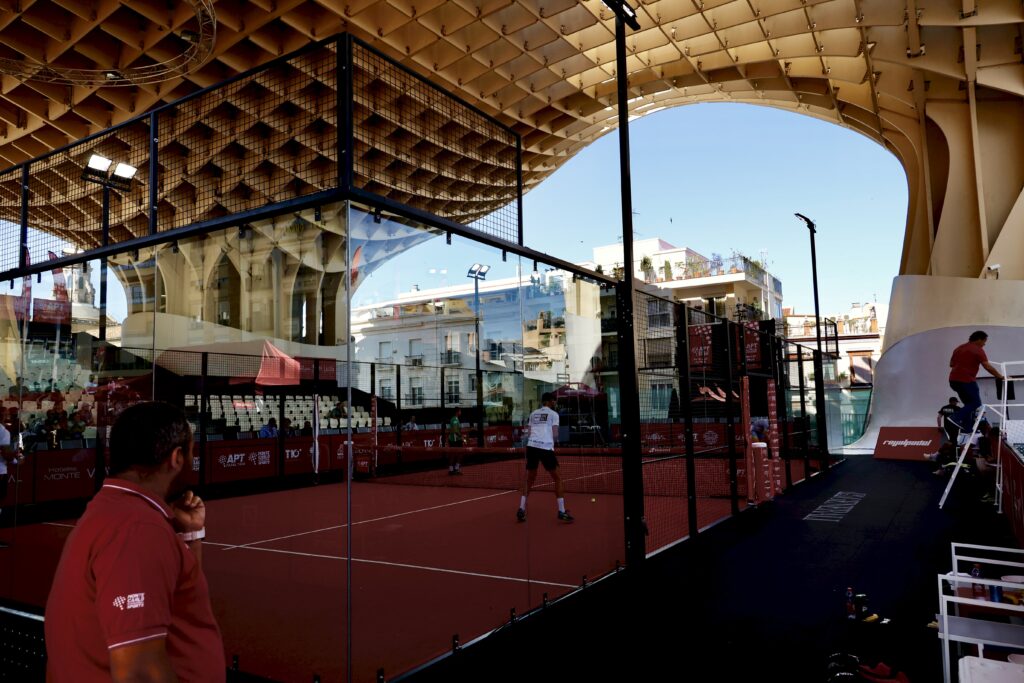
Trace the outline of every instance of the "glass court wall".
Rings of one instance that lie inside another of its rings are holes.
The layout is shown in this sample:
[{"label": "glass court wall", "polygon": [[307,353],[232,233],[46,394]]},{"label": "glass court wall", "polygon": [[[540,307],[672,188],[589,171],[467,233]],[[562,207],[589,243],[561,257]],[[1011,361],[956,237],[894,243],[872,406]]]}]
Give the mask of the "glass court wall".
[{"label": "glass court wall", "polygon": [[[11,312],[4,344],[7,424],[24,439],[26,455],[5,498],[4,561],[3,599],[40,611],[64,540],[85,503],[103,481],[107,429],[128,405],[153,398],[182,406],[194,430],[194,457],[182,480],[209,501],[204,568],[229,663],[276,680],[373,680],[379,668],[395,676],[614,570],[623,563],[621,452],[615,441],[617,413],[607,394],[615,373],[600,363],[608,354],[601,324],[602,284],[488,246],[361,205],[338,202],[182,238],[57,269],[43,283],[31,278],[31,306],[24,311],[21,282],[4,301]],[[525,524],[515,518],[526,476],[524,423],[546,392],[553,392],[561,422],[555,435],[566,508],[577,519],[572,525],[558,519],[554,480],[542,465],[529,499]],[[481,279],[466,277],[475,263],[489,267]]]},{"label": "glass court wall", "polygon": [[[613,281],[526,249],[522,241],[520,141],[513,131],[344,35],[306,49],[20,167],[0,172],[0,209],[7,220],[0,228],[0,266],[10,279],[0,306],[0,390],[9,431],[24,444],[25,460],[9,466],[0,532],[0,601],[40,614],[64,540],[106,475],[108,429],[127,406],[154,398],[182,407],[194,431],[193,456],[180,481],[207,499],[208,526],[203,562],[229,665],[277,681],[370,681],[402,673],[617,570],[625,561],[623,468],[642,462],[652,552],[746,506],[736,472],[747,449],[743,344],[736,324],[653,297],[636,296],[641,397],[620,396],[618,295]],[[547,392],[554,400],[557,479],[541,464],[521,522],[516,516],[527,480],[524,426]],[[140,167],[136,185],[100,191],[79,178],[92,152],[126,160]],[[623,447],[622,400],[641,401],[640,452]],[[766,397],[751,403],[757,415],[771,413]],[[558,518],[558,492],[574,522]],[[778,386],[808,387],[794,376]]]}]

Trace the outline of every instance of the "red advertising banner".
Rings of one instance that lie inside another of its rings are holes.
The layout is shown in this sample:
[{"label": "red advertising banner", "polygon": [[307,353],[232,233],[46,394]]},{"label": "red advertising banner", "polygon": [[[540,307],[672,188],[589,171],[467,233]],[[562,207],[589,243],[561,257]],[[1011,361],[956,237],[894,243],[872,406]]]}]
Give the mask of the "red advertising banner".
[{"label": "red advertising banner", "polygon": [[[288,475],[295,474],[310,473],[314,472],[313,453],[313,447],[314,441],[312,437],[296,437],[286,439],[284,443],[284,473]],[[330,439],[326,436],[320,436],[319,442],[321,458],[325,457],[330,451]]]},{"label": "red advertising banner", "polygon": [[762,363],[761,356],[761,346],[759,330],[759,323],[751,321],[743,324],[743,336],[746,362],[748,366],[755,367],[760,367]]},{"label": "red advertising banner", "polygon": [[34,492],[34,499],[36,503],[58,500],[78,499],[91,497],[95,490],[95,449],[81,449],[39,452],[30,455],[33,464]]},{"label": "red advertising banner", "polygon": [[208,470],[208,482],[213,483],[250,479],[274,477],[278,473],[276,456],[277,450],[277,439],[252,439],[227,442],[212,442],[207,444],[208,452],[207,464]]},{"label": "red advertising banner", "polygon": [[8,464],[8,474],[0,474],[0,477],[6,478],[8,483],[6,495],[0,498],[0,507],[6,507],[21,504],[34,502],[32,481],[33,471],[32,464],[27,460],[20,465]]},{"label": "red advertising banner", "polygon": [[879,459],[923,461],[923,456],[927,453],[932,453],[938,450],[941,433],[934,427],[881,427],[875,449],[874,458]]},{"label": "red advertising banner", "polygon": [[45,322],[55,324],[70,324],[71,320],[71,305],[69,301],[58,301],[47,299],[33,299],[33,321],[38,322]]},{"label": "red advertising banner", "polygon": [[197,486],[200,482],[200,471],[201,463],[198,445],[196,445],[194,453],[191,459],[191,466],[186,468],[180,473],[178,478],[181,483],[190,486]]},{"label": "red advertising banner", "polygon": [[1002,510],[1007,516],[1018,543],[1024,547],[1024,464],[1004,443],[998,454],[1003,480]]},{"label": "red advertising banner", "polygon": [[21,296],[4,295],[0,295],[0,319],[13,320],[26,320],[28,313],[28,300]]},{"label": "red advertising banner", "polygon": [[773,469],[775,481],[775,488],[777,492],[785,491],[785,477],[780,448],[779,429],[777,406],[776,385],[774,380],[767,380],[768,417],[769,423],[768,443],[769,447],[769,452],[773,460]]},{"label": "red advertising banner", "polygon": [[713,325],[709,324],[702,324],[688,326],[690,364],[691,368],[700,369],[709,369],[712,364],[712,347]]}]

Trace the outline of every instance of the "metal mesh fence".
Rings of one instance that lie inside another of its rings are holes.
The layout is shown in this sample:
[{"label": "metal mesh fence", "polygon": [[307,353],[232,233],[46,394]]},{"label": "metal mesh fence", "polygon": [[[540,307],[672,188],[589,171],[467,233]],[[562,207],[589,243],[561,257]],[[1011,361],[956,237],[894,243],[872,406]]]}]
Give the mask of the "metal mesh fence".
[{"label": "metal mesh fence", "polygon": [[94,154],[109,160],[111,172],[121,163],[137,169],[133,178],[121,187],[109,191],[109,243],[115,243],[148,234],[148,197],[149,119],[143,118],[33,162],[29,165],[28,220],[28,244],[30,263],[37,264],[46,260],[50,251],[61,257],[68,246],[86,250],[102,245],[103,201],[103,184],[88,179],[87,170]]},{"label": "metal mesh fence", "polygon": [[[21,174],[28,167],[28,261],[36,269],[51,253],[63,257],[68,248],[84,251],[83,260],[91,249],[258,210],[264,211],[330,189],[346,189],[339,157],[339,141],[354,145],[348,152],[356,188],[512,242],[520,242],[518,137],[509,129],[357,41],[335,40],[308,48],[19,167],[7,169],[0,178],[0,270],[16,271],[22,256],[19,252],[22,203]],[[344,117],[349,88],[339,78],[339,64],[354,62],[352,118]],[[96,153],[112,162],[108,170],[87,173],[89,158]],[[135,169],[133,178],[120,182],[111,172],[120,163]],[[104,238],[104,184],[109,188],[108,235]],[[352,44],[352,56],[338,51]]]},{"label": "metal mesh fence", "polygon": [[12,168],[0,174],[0,270],[11,270],[18,267],[19,263],[20,239],[20,214],[22,199],[22,168]]},{"label": "metal mesh fence", "polygon": [[285,201],[337,186],[338,88],[336,43],[327,43],[159,112],[159,182],[157,226],[162,232],[225,215],[242,212]]},{"label": "metal mesh fence", "polygon": [[355,186],[370,192],[472,227],[479,231],[513,242],[519,242],[516,136],[500,124],[398,66],[358,41],[353,45],[353,119],[355,146]]}]

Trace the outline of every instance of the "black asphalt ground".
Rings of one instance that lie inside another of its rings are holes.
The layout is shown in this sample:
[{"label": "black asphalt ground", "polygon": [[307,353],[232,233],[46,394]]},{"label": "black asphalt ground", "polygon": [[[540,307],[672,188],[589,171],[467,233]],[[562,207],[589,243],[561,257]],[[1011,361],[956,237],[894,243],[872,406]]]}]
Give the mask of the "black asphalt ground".
[{"label": "black asphalt ground", "polygon": [[[435,681],[576,681],[641,680],[825,682],[827,656],[843,650],[873,661],[881,660],[905,672],[913,683],[941,681],[940,647],[935,632],[926,626],[938,610],[935,574],[949,571],[951,540],[1016,547],[1007,520],[981,501],[978,483],[959,479],[944,510],[937,507],[946,479],[932,475],[933,463],[877,461],[870,456],[853,456],[825,473],[795,487],[775,501],[721,523],[692,540],[651,558],[641,571],[627,571],[407,678],[416,683]],[[840,492],[864,495],[840,521],[805,521],[807,515]],[[846,587],[868,595],[869,611],[890,619],[890,624],[864,624],[846,620]]]}]

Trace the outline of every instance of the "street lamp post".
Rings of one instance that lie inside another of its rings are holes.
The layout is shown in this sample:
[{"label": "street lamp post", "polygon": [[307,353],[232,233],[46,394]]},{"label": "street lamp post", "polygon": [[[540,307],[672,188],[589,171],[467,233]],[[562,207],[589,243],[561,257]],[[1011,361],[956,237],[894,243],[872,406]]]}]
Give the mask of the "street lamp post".
[{"label": "street lamp post", "polygon": [[619,349],[619,374],[623,460],[623,498],[627,565],[640,565],[646,557],[640,430],[639,385],[637,376],[636,347],[634,335],[633,236],[629,138],[628,85],[625,38],[626,24],[635,31],[640,29],[636,11],[624,0],[602,0],[615,15],[616,66],[622,236],[624,269],[622,281],[617,284],[617,306],[619,313],[618,339]]},{"label": "street lamp post", "polygon": [[809,230],[811,251],[812,281],[815,313],[817,354],[815,360],[815,385],[818,439],[823,456],[828,453],[827,440],[827,433],[825,427],[824,368],[824,360],[822,348],[821,320],[820,315],[815,243],[816,225],[811,219],[800,213],[794,213],[796,217],[805,223]]},{"label": "street lamp post", "polygon": [[481,354],[479,286],[480,281],[485,279],[490,266],[477,263],[473,263],[466,276],[474,281],[474,288],[475,334],[476,339],[475,360],[475,367],[477,403],[477,446],[484,446],[484,422],[482,372],[481,365]]}]

